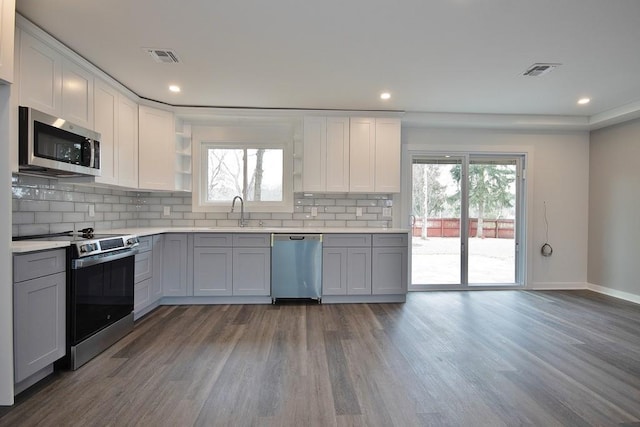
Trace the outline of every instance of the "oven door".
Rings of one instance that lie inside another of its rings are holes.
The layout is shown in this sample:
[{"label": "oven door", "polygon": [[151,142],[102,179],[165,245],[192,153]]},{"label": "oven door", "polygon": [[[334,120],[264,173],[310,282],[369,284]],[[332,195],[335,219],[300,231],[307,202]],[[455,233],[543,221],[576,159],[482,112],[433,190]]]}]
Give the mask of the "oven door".
[{"label": "oven door", "polygon": [[114,257],[104,256],[93,261],[88,259],[77,260],[73,263],[71,271],[71,282],[70,306],[71,313],[70,344],[74,345],[130,314],[133,310],[134,294],[134,257],[135,251],[131,251],[126,257]]}]

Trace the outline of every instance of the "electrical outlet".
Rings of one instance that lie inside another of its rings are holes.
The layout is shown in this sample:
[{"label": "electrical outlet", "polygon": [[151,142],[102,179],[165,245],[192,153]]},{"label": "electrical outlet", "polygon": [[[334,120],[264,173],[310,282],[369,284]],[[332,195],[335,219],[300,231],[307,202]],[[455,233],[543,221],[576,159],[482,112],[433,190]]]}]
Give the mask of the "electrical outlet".
[{"label": "electrical outlet", "polygon": [[356,210],[356,217],[360,217],[364,214],[363,213],[362,207],[357,207]]},{"label": "electrical outlet", "polygon": [[169,216],[170,214],[170,206],[164,206],[163,209],[163,215],[165,216]]},{"label": "electrical outlet", "polygon": [[382,216],[385,217],[391,217],[392,215],[392,211],[390,207],[384,207],[382,211]]},{"label": "electrical outlet", "polygon": [[311,215],[312,217],[316,217],[318,214],[318,208],[316,206],[312,206],[314,207],[311,207]]},{"label": "electrical outlet", "polygon": [[90,217],[94,217],[95,215],[95,205],[89,205],[88,208],[88,216]]}]

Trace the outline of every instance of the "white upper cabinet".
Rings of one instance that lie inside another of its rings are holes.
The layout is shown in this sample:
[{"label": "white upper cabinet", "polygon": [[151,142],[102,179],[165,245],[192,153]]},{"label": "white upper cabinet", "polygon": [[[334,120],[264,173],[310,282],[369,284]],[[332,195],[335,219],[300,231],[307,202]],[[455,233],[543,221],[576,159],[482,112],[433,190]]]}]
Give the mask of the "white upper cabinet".
[{"label": "white upper cabinet", "polygon": [[95,120],[94,124],[95,130],[100,133],[100,156],[101,176],[95,179],[96,182],[106,184],[118,184],[117,145],[117,117],[118,95],[117,91],[105,83],[96,79],[94,89],[94,104]]},{"label": "white upper cabinet", "polygon": [[139,146],[138,139],[138,104],[121,94],[118,95],[117,122],[117,154],[116,161],[117,167],[118,185],[131,188],[138,188],[138,150]]},{"label": "white upper cabinet", "polygon": [[61,116],[66,119],[78,125],[91,129],[93,128],[93,81],[94,77],[91,73],[68,59],[62,58],[62,107]]},{"label": "white upper cabinet", "polygon": [[358,193],[369,193],[375,191],[375,145],[376,141],[375,136],[375,118],[351,118],[350,123],[350,191]]},{"label": "white upper cabinet", "polygon": [[62,76],[62,59],[59,53],[41,41],[26,32],[22,31],[20,35],[20,74],[19,79],[20,105],[32,107],[43,112],[53,115],[58,115],[61,111]]},{"label": "white upper cabinet", "polygon": [[63,57],[59,52],[27,32],[22,31],[20,35],[20,74],[19,78],[20,96],[20,105],[29,106],[54,116],[58,116],[84,127],[93,129],[93,75],[88,71],[70,60]]},{"label": "white upper cabinet", "polygon": [[328,117],[326,123],[327,123],[326,132],[326,192],[349,192],[349,148],[350,144],[349,121],[348,117]]},{"label": "white upper cabinet", "polygon": [[375,192],[388,193],[399,193],[401,177],[400,169],[401,163],[401,124],[400,119],[392,118],[377,118],[376,121],[375,168]]},{"label": "white upper cabinet", "polygon": [[138,188],[138,105],[124,96],[111,86],[100,80],[96,79],[94,87],[94,96],[95,130],[101,134],[100,144],[101,176],[95,178],[96,182],[104,184],[117,185],[130,188]]},{"label": "white upper cabinet", "polygon": [[305,117],[304,121],[303,156],[303,191],[310,192],[349,192],[349,117]]},{"label": "white upper cabinet", "polygon": [[360,193],[395,193],[400,191],[401,131],[400,120],[395,118],[351,118],[350,127],[350,191]]},{"label": "white upper cabinet", "polygon": [[326,117],[304,117],[303,142],[303,178],[302,183],[303,187],[303,191],[312,192],[318,191],[319,192],[326,190]]},{"label": "white upper cabinet", "polygon": [[144,154],[138,160],[139,188],[150,190],[162,190],[171,191],[175,189],[175,135],[174,116],[172,112],[144,106],[139,106],[139,152]]},{"label": "white upper cabinet", "polygon": [[0,80],[6,83],[13,83],[14,73],[14,45],[15,23],[15,0],[0,0]]}]

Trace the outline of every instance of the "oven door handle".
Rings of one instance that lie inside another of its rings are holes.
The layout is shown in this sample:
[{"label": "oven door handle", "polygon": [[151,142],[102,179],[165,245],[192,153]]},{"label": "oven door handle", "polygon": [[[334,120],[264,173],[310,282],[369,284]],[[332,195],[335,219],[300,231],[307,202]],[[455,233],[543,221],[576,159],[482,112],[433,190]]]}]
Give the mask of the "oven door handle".
[{"label": "oven door handle", "polygon": [[133,256],[138,253],[138,248],[132,249],[115,253],[108,253],[103,255],[93,256],[82,258],[72,260],[71,269],[78,269],[100,264],[121,259],[131,256]]}]

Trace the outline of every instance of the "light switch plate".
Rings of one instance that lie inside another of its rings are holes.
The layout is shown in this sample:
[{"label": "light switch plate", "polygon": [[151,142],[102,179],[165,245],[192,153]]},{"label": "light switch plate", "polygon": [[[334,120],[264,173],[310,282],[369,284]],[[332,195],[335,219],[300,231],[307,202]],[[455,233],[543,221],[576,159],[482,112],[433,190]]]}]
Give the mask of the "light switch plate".
[{"label": "light switch plate", "polygon": [[95,215],[95,205],[92,204],[88,206],[88,216],[90,217],[94,217]]},{"label": "light switch plate", "polygon": [[356,210],[356,217],[359,217],[363,215],[362,207],[357,207]]},{"label": "light switch plate", "polygon": [[163,209],[163,215],[165,216],[169,216],[170,214],[170,206],[164,206]]},{"label": "light switch plate", "polygon": [[382,215],[385,217],[391,217],[392,215],[392,211],[390,207],[384,207],[382,211]]},{"label": "light switch plate", "polygon": [[314,207],[311,207],[311,215],[312,217],[316,217],[318,214],[318,208],[316,206],[312,206]]}]

